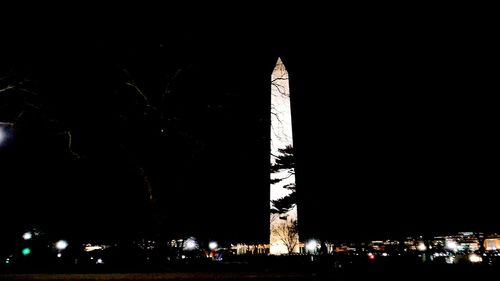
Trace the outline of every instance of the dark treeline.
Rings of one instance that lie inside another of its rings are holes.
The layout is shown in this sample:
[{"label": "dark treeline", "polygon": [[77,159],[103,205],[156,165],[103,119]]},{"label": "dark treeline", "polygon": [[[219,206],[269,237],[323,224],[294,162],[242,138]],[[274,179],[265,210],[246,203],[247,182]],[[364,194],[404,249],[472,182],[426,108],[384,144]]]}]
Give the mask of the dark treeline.
[{"label": "dark treeline", "polygon": [[0,148],[2,229],[9,229],[1,235],[15,235],[29,224],[71,236],[94,237],[123,237],[161,233],[167,236],[190,234],[223,239],[266,241],[269,233],[269,150],[270,74],[279,55],[290,72],[300,227],[304,237],[355,238],[430,231],[489,230],[497,210],[485,198],[495,198],[495,160],[498,155],[494,107],[487,95],[494,92],[492,66],[495,62],[485,29],[445,17],[422,17],[403,13],[398,16],[350,10],[341,17],[325,17],[323,22],[290,21],[290,16],[266,24],[249,22],[244,24],[234,16],[216,19],[204,16],[177,18],[155,14],[143,21],[127,14],[100,22],[66,16],[56,24],[26,20],[13,25],[1,47],[0,89],[13,88],[0,92],[0,122],[13,123],[11,138]]}]

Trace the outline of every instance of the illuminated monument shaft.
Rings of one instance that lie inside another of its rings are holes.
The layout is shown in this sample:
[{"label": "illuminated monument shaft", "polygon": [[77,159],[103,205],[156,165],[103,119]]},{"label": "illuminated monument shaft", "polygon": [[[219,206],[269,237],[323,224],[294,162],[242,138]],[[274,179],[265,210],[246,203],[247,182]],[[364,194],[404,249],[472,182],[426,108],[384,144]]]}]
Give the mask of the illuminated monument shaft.
[{"label": "illuminated monument shaft", "polygon": [[[292,127],[288,73],[280,58],[279,58],[271,76],[271,165],[276,163],[276,157],[280,155],[279,149],[283,149],[289,146],[293,146]],[[270,254],[277,255],[295,253],[299,252],[299,240],[298,233],[296,229],[297,215],[297,209],[296,204],[284,213],[271,212],[270,229]],[[271,205],[271,210],[276,209],[272,201],[281,199],[291,194],[292,190],[285,188],[286,185],[295,184],[295,175],[289,170],[281,170],[280,172],[271,174],[271,178],[276,179],[276,178],[283,179],[277,183],[271,183],[270,189]]]}]

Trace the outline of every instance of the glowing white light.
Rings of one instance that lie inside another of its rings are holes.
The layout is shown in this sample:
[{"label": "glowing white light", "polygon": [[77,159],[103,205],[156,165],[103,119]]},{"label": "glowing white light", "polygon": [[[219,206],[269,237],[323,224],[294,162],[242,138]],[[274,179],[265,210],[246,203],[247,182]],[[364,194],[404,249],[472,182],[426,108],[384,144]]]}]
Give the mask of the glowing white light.
[{"label": "glowing white light", "polygon": [[103,264],[103,260],[100,258],[98,259],[97,259],[96,263],[99,264]]},{"label": "glowing white light", "polygon": [[388,254],[384,252],[383,254],[382,252],[382,256],[386,257],[387,255],[388,257]]},{"label": "glowing white light", "polygon": [[22,237],[24,240],[28,240],[32,239],[33,236],[31,232],[28,232],[24,233]]},{"label": "glowing white light", "polygon": [[486,245],[485,246],[486,250],[497,250],[496,243],[499,240],[497,239],[485,239],[485,241],[484,241]]},{"label": "glowing white light", "polygon": [[60,253],[58,253],[57,256],[59,258],[61,258],[62,254]]},{"label": "glowing white light", "polygon": [[101,250],[104,248],[101,246],[92,246],[94,245],[87,244],[84,249],[85,252],[89,252],[97,250]]},{"label": "glowing white light", "polygon": [[446,248],[450,250],[455,251],[458,249],[458,245],[456,241],[453,241],[449,240],[451,241],[446,241]]},{"label": "glowing white light", "polygon": [[6,134],[3,128],[1,126],[0,128],[0,145],[6,138]]},{"label": "glowing white light", "polygon": [[186,240],[185,243],[184,249],[187,250],[193,250],[197,248],[198,246],[196,240],[195,240],[191,238],[190,238]]},{"label": "glowing white light", "polygon": [[420,251],[426,251],[427,249],[427,248],[423,242],[420,242],[417,246],[417,250]]},{"label": "glowing white light", "polygon": [[63,250],[67,248],[68,246],[68,242],[64,240],[59,240],[55,245],[56,249],[61,250]]},{"label": "glowing white light", "polygon": [[482,257],[478,255],[473,253],[474,254],[470,254],[469,257],[469,261],[473,263],[483,262],[482,261]]},{"label": "glowing white light", "polygon": [[318,246],[318,242],[315,240],[311,240],[307,242],[306,246],[305,246],[308,251],[312,251],[311,252],[316,250]]},{"label": "glowing white light", "polygon": [[210,250],[214,250],[218,248],[218,246],[217,242],[213,241],[209,243],[209,248]]}]

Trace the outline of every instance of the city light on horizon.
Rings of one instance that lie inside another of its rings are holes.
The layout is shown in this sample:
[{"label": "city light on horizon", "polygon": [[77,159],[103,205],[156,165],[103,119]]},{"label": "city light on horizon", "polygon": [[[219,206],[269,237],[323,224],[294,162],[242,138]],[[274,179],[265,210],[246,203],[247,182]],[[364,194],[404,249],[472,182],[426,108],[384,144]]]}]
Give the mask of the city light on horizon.
[{"label": "city light on horizon", "polygon": [[27,247],[23,249],[22,252],[23,256],[26,256],[30,254],[31,253],[31,249]]},{"label": "city light on horizon", "polygon": [[24,240],[28,240],[32,239],[33,235],[31,232],[28,232],[24,233],[22,237]]},{"label": "city light on horizon", "polygon": [[210,250],[214,250],[218,248],[218,243],[214,241],[211,241],[209,244],[209,248]]},{"label": "city light on horizon", "polygon": [[65,250],[68,246],[68,242],[64,240],[59,240],[55,245],[56,249],[61,250],[59,251]]},{"label": "city light on horizon", "polygon": [[316,240],[311,240],[307,242],[305,247],[307,248],[305,249],[311,252],[315,251],[317,248],[319,244],[318,243]]},{"label": "city light on horizon", "polygon": [[195,239],[191,238],[190,238],[185,241],[184,250],[194,250],[198,248],[198,244]]},{"label": "city light on horizon", "polygon": [[458,245],[456,241],[453,241],[449,240],[451,241],[446,241],[446,248],[450,250],[455,251],[458,249]]},{"label": "city light on horizon", "polygon": [[426,251],[427,249],[426,245],[422,242],[420,242],[417,246],[417,250],[422,251]]},{"label": "city light on horizon", "polygon": [[[372,262],[379,260],[391,262],[386,257],[393,257],[398,260],[400,256],[412,256],[422,258],[422,262],[429,263],[444,262],[448,264],[459,264],[463,263],[478,264],[491,264],[495,258],[500,255],[500,251],[492,250],[479,250],[481,243],[486,246],[500,241],[500,237],[497,233],[480,234],[481,237],[489,237],[483,241],[475,234],[460,233],[443,236],[428,237],[429,241],[423,241],[421,236],[407,237],[403,243],[390,239],[374,240],[353,243],[349,242],[335,242],[312,239],[304,241],[300,245],[301,253],[305,254],[311,262],[315,261],[320,249],[325,245],[324,254],[328,255],[345,254],[353,263],[357,256]],[[223,255],[205,251],[196,251],[202,249],[199,240],[193,237],[173,241],[181,241],[185,253],[173,251],[180,256],[170,256],[171,259],[179,258],[188,262],[203,255],[204,258],[209,258],[214,261],[220,261],[225,259]],[[111,245],[93,245],[89,242],[83,244],[79,251],[94,264],[103,264],[113,263],[115,258],[107,258],[102,250],[108,247],[121,247],[117,244]],[[254,255],[265,254],[265,250],[269,245],[239,243],[231,245],[229,250],[236,255]],[[68,252],[64,251],[70,244],[65,240],[60,240],[51,245],[58,250],[47,253],[57,260],[71,260],[76,254],[72,251]],[[219,251],[218,241],[208,240],[204,247],[214,251]],[[20,247],[22,256],[30,259],[33,254],[32,247]],[[444,246],[441,250],[430,253],[431,259],[423,258],[423,252],[440,247],[430,247],[437,244]],[[2,260],[4,264],[17,263],[15,256],[7,256]],[[146,255],[149,250],[155,249],[158,240],[152,239],[148,240],[154,248],[141,248]],[[91,246],[93,251],[98,251],[96,256],[85,256]],[[43,253],[35,249],[35,257]],[[178,244],[169,246],[179,249]],[[37,232],[29,232],[35,237]],[[398,245],[405,248],[393,247]],[[359,248],[360,244],[365,248]]]},{"label": "city light on horizon", "polygon": [[469,255],[469,259],[471,263],[478,263],[483,261],[482,257],[474,253],[473,253]]}]

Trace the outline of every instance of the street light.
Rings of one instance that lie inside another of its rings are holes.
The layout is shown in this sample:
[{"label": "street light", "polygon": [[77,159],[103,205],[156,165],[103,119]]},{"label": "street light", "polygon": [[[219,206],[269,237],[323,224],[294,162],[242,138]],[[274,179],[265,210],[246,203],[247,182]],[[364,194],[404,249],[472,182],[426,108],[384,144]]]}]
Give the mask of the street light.
[{"label": "street light", "polygon": [[31,249],[28,247],[23,249],[22,248],[22,252],[23,256],[26,256],[30,254],[31,253]]},{"label": "street light", "polygon": [[31,232],[27,232],[25,233],[24,233],[22,237],[24,240],[28,240],[32,239],[32,235],[33,236]]},{"label": "street light", "polygon": [[306,243],[306,246],[305,246],[308,251],[313,252],[317,249],[318,243],[316,240],[311,240]]},{"label": "street light", "polygon": [[217,242],[213,241],[209,242],[209,246],[208,244],[210,250],[214,250],[218,248],[218,246]]},{"label": "street light", "polygon": [[422,252],[427,250],[427,249],[426,245],[422,242],[421,242],[416,246],[418,247],[416,247],[418,251],[422,251]]},{"label": "street light", "polygon": [[68,242],[64,240],[59,240],[55,245],[56,249],[60,250],[61,251],[67,248],[68,246]]},{"label": "street light", "polygon": [[189,238],[185,241],[184,250],[194,250],[198,248],[198,245],[195,239],[193,238]]},{"label": "street light", "polygon": [[455,251],[458,249],[458,245],[456,241],[450,240],[445,242],[445,247],[450,250]]}]

